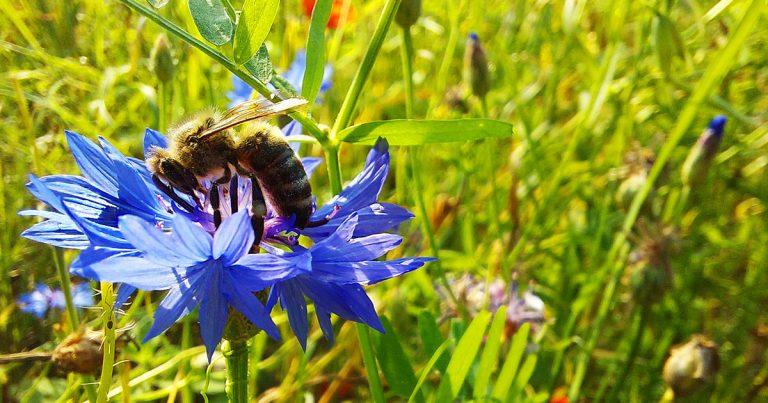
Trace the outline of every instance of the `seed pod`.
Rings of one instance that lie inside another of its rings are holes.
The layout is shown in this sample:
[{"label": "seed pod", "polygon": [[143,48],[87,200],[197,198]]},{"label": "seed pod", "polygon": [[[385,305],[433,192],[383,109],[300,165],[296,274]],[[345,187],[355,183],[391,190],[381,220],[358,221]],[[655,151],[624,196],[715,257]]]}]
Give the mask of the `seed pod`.
[{"label": "seed pod", "polygon": [[174,62],[169,43],[167,37],[162,34],[157,37],[150,54],[150,69],[157,77],[161,82],[166,83],[170,81],[173,77],[175,70]]},{"label": "seed pod", "polygon": [[490,89],[488,63],[485,51],[482,46],[476,33],[471,33],[468,38],[464,58],[464,78],[472,92],[472,94],[480,98],[484,98]]},{"label": "seed pod", "polygon": [[408,28],[416,23],[421,13],[421,0],[402,0],[395,17],[395,21],[403,28]]},{"label": "seed pod", "polygon": [[697,142],[691,150],[686,159],[683,165],[682,172],[682,180],[684,184],[693,187],[702,183],[706,177],[707,173],[721,142],[725,124],[727,120],[723,115],[715,117],[711,120],[707,129],[702,133]]},{"label": "seed pod", "polygon": [[102,365],[103,354],[102,345],[102,338],[98,332],[85,331],[72,334],[63,340],[54,350],[51,359],[57,367],[66,372],[74,372],[82,374],[96,374],[100,369]]},{"label": "seed pod", "polygon": [[688,396],[700,389],[713,379],[719,367],[719,358],[716,344],[702,335],[694,335],[689,342],[672,348],[669,357],[664,365],[663,376],[665,381],[678,397]]}]

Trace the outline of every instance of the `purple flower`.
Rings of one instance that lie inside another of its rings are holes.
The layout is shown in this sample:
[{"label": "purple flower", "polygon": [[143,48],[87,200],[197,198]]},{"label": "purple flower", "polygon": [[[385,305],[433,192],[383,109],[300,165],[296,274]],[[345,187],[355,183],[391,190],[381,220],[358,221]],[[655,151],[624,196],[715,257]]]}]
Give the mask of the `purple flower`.
[{"label": "purple flower", "polygon": [[[47,285],[39,283],[32,292],[22,294],[16,301],[22,311],[33,314],[39,318],[43,318],[49,309],[57,309],[62,310],[66,308],[65,299],[63,291],[58,289],[53,289]],[[73,287],[73,304],[77,307],[85,307],[93,305],[93,298],[92,291],[88,283],[81,283]]]},{"label": "purple flower", "polygon": [[291,279],[279,282],[272,288],[267,304],[270,309],[279,301],[282,308],[287,312],[290,325],[302,347],[306,349],[306,340],[308,336],[307,299],[314,303],[317,318],[324,335],[330,341],[334,340],[330,317],[331,312],[344,319],[364,323],[383,333],[384,329],[378,317],[373,304],[366,294],[362,286],[372,284],[401,275],[416,269],[435,258],[404,258],[392,260],[375,260],[401,244],[402,237],[392,234],[377,234],[353,239],[360,218],[354,213],[336,228],[335,232],[312,246],[305,258],[311,259],[311,271],[303,273]]},{"label": "purple flower", "polygon": [[257,326],[274,338],[279,338],[279,332],[266,309],[253,293],[266,288],[278,281],[288,279],[310,270],[307,250],[278,255],[248,253],[255,239],[247,210],[242,210],[224,220],[213,236],[201,227],[180,214],[172,218],[173,231],[162,231],[153,223],[131,215],[121,217],[119,225],[121,231],[139,253],[111,253],[101,248],[87,248],[71,266],[76,274],[99,281],[120,282],[142,290],[169,290],[156,312],[153,325],[145,337],[145,341],[162,333],[178,320],[199,306],[199,320],[202,337],[210,358],[222,336],[230,307],[239,311]]}]

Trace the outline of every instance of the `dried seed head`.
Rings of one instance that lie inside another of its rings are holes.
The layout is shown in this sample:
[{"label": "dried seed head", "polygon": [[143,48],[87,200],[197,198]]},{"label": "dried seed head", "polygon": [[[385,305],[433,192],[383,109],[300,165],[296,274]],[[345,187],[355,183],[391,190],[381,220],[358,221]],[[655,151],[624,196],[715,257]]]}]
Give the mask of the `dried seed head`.
[{"label": "dried seed head", "polygon": [[676,396],[686,396],[695,392],[708,383],[712,381],[719,367],[719,358],[716,344],[702,335],[694,335],[689,342],[672,348],[669,357],[664,365],[663,376],[665,381],[674,392]]},{"label": "dried seed head", "polygon": [[66,372],[74,372],[82,374],[94,374],[98,372],[102,365],[103,352],[102,347],[102,338],[99,332],[86,331],[72,334],[63,340],[54,350],[51,359],[56,366]]},{"label": "dried seed head", "polygon": [[165,35],[162,34],[157,37],[150,54],[150,69],[157,77],[161,82],[166,83],[172,79],[175,71],[174,61],[168,40]]}]

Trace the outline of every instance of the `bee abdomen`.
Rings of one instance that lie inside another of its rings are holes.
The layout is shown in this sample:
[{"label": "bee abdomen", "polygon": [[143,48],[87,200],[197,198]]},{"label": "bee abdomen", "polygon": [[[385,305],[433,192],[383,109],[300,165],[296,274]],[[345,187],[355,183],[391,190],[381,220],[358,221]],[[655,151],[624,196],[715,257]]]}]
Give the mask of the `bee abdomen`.
[{"label": "bee abdomen", "polygon": [[237,150],[238,163],[244,168],[250,171],[258,181],[267,198],[280,216],[288,217],[292,215],[296,215],[296,226],[300,228],[305,227],[312,212],[311,188],[302,163],[281,135],[274,133],[271,127],[259,126],[256,131],[251,131],[239,144]]}]

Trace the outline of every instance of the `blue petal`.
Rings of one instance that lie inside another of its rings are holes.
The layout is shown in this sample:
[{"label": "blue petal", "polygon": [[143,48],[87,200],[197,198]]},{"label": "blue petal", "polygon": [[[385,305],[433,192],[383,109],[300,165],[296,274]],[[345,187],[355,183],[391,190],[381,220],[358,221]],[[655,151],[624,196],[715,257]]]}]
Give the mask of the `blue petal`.
[{"label": "blue petal", "polygon": [[145,254],[147,259],[151,260],[159,264],[171,267],[178,265],[185,265],[190,266],[208,260],[209,256],[196,253],[196,250],[189,247],[170,234],[164,233],[150,223],[134,216],[121,216],[119,222],[119,226],[126,239],[137,249],[141,251]]},{"label": "blue petal", "polygon": [[315,262],[355,262],[375,259],[398,246],[402,241],[402,237],[392,234],[378,234],[361,238],[353,239],[346,243],[331,249],[324,247],[328,244],[324,241],[319,242],[316,247],[312,248],[312,257]]},{"label": "blue petal", "polygon": [[301,161],[308,178],[311,178],[313,173],[316,169],[322,162],[322,158],[314,157],[305,157],[301,159]]},{"label": "blue petal", "polygon": [[250,217],[247,210],[242,210],[225,219],[216,232],[214,236],[213,247],[213,258],[216,259],[223,257],[222,262],[224,266],[229,266],[233,264],[249,251],[255,240],[255,236],[250,223]]},{"label": "blue petal", "polygon": [[51,292],[50,288],[43,284],[38,284],[34,291],[20,295],[17,301],[22,312],[33,314],[39,318],[43,318],[49,307],[47,294]]},{"label": "blue petal", "polygon": [[112,226],[116,226],[119,213],[118,205],[122,202],[114,196],[104,193],[95,187],[82,177],[67,175],[53,175],[40,178],[40,182],[44,183],[47,189],[54,193],[70,210],[79,217],[95,221],[103,225]]},{"label": "blue petal", "polygon": [[383,333],[384,329],[376,312],[373,304],[366,294],[362,286],[355,284],[343,285],[328,283],[311,279],[307,276],[300,278],[301,289],[314,303],[335,314],[344,319],[351,320],[364,323]]},{"label": "blue petal", "polygon": [[347,217],[337,228],[335,232],[326,238],[318,242],[312,247],[313,255],[317,254],[320,258],[344,247],[350,240],[354,233],[355,226],[357,225],[358,217],[354,214]]},{"label": "blue petal", "polygon": [[36,224],[22,232],[21,236],[31,240],[52,245],[58,247],[76,249],[85,249],[90,245],[90,241],[72,221],[69,217],[63,214],[40,211],[32,211],[29,210],[18,213],[22,215],[37,215],[49,218],[48,220]]},{"label": "blue petal", "polygon": [[143,143],[143,150],[145,159],[149,158],[153,153],[152,148],[168,148],[168,143],[167,138],[161,133],[157,131],[147,128],[145,132]]},{"label": "blue petal", "polygon": [[398,276],[422,267],[427,262],[436,260],[432,258],[402,258],[388,261],[333,262],[325,263],[317,263],[313,264],[313,268],[312,277],[317,280],[331,283],[342,284],[352,284],[354,283],[366,285],[372,284]]},{"label": "blue petal", "polygon": [[82,173],[90,181],[108,193],[112,194],[116,194],[118,187],[118,179],[114,172],[114,166],[112,160],[106,156],[102,149],[86,138],[76,133],[69,131],[65,131],[66,138],[72,153]]},{"label": "blue petal", "polygon": [[222,293],[222,277],[220,268],[216,268],[207,273],[207,289],[200,305],[199,315],[200,330],[203,341],[206,347],[209,363],[216,347],[220,341],[228,318],[228,304],[226,299]]},{"label": "blue petal", "polygon": [[117,294],[114,305],[115,309],[119,309],[126,304],[131,295],[137,290],[136,287],[126,284],[120,284],[117,290]]},{"label": "blue petal", "polygon": [[206,277],[199,273],[187,282],[172,287],[157,309],[154,316],[154,321],[150,329],[143,339],[144,342],[164,332],[180,318],[194,309],[200,301],[199,295],[201,292],[200,278]]},{"label": "blue petal", "polygon": [[290,280],[284,282],[278,283],[275,287],[279,289],[281,306],[287,313],[290,325],[299,342],[304,350],[306,350],[306,342],[309,330],[306,302],[299,286],[295,281]]},{"label": "blue petal", "polygon": [[[115,161],[115,171],[119,176],[121,181],[119,187],[118,194],[120,199],[125,201],[135,209],[153,217],[167,215],[166,210],[160,205],[156,196],[148,187],[146,182],[142,177],[130,164],[126,159],[121,161]],[[133,215],[138,215],[135,211]]]},{"label": "blue petal", "polygon": [[321,306],[315,305],[316,316],[324,336],[329,342],[332,345],[334,341],[334,336],[332,324],[330,314],[331,313]]},{"label": "blue petal", "polygon": [[63,205],[63,212],[66,213],[73,222],[86,236],[92,246],[98,246],[122,249],[130,249],[131,245],[124,237],[120,230],[114,227],[101,224],[78,216],[74,213],[65,205]]},{"label": "blue petal", "polygon": [[213,240],[211,236],[201,227],[195,224],[186,217],[177,213],[172,220],[174,233],[182,243],[198,256],[203,257],[211,256]]},{"label": "blue petal", "polygon": [[30,182],[26,185],[29,191],[38,199],[42,201],[54,209],[60,212],[63,210],[63,203],[59,197],[34,175],[29,175]]},{"label": "blue petal", "polygon": [[226,293],[230,304],[244,315],[256,326],[262,329],[271,337],[277,340],[280,339],[279,331],[270,316],[268,311],[251,291],[227,272],[225,278],[227,289]]},{"label": "blue petal", "polygon": [[279,281],[284,281],[299,275],[307,273],[311,270],[311,255],[307,251],[303,252],[278,256],[266,253],[254,254],[247,254],[240,259],[232,266],[228,267],[228,272],[232,278],[236,280],[244,289],[251,291],[259,291]]},{"label": "blue petal", "polygon": [[[379,233],[393,228],[405,221],[413,218],[413,214],[407,210],[397,205],[389,203],[375,203],[354,212],[358,215],[358,223],[355,228],[354,237],[361,237]],[[347,218],[345,216],[338,214],[327,223],[318,227],[308,228],[301,230],[302,235],[308,236],[317,241],[321,240],[336,231],[337,227]]]},{"label": "blue petal", "polygon": [[129,254],[110,254],[109,250],[94,248],[89,248],[82,252],[76,263],[73,263],[72,270],[77,275],[95,280],[101,281],[125,283],[142,290],[154,290],[167,289],[182,282],[191,277],[203,270],[201,266],[194,266],[190,268],[166,266],[147,259]]}]

